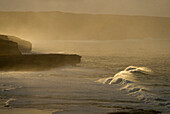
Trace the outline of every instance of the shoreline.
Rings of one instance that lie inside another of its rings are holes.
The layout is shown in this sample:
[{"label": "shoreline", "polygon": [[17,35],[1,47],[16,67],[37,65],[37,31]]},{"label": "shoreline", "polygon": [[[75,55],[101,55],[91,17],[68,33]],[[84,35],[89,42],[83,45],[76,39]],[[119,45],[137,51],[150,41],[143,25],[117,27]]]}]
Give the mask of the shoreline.
[{"label": "shoreline", "polygon": [[53,110],[45,110],[30,108],[13,108],[9,109],[0,109],[0,114],[51,114],[62,111],[63,110],[58,109],[57,111],[57,109]]}]

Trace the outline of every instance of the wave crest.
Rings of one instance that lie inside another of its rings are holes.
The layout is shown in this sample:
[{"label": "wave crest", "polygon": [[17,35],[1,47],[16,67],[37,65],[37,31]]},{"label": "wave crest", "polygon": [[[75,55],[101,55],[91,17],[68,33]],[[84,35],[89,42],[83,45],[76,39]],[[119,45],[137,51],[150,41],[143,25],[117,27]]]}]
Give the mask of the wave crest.
[{"label": "wave crest", "polygon": [[105,84],[110,84],[108,85],[116,84],[120,86],[120,90],[125,91],[130,95],[136,96],[139,99],[146,102],[150,102],[151,99],[155,99],[155,96],[150,94],[150,93],[146,92],[150,90],[146,90],[148,89],[142,86],[137,83],[137,80],[135,80],[137,76],[144,76],[148,75],[153,74],[153,71],[150,69],[146,67],[129,66],[128,67],[124,69],[125,70],[119,72],[112,77],[105,78],[101,79],[100,78],[97,82]]},{"label": "wave crest", "polygon": [[128,67],[122,71],[120,71],[120,72],[116,74],[112,77],[100,79],[97,81],[104,84],[110,84],[108,85],[120,83],[124,84],[131,83],[134,81],[134,76],[135,78],[136,74],[146,74],[144,75],[152,74],[153,72],[152,70],[146,67],[128,66],[130,67]]},{"label": "wave crest", "polygon": [[119,72],[112,77],[104,78],[98,80],[97,82],[110,85],[114,84],[118,85],[120,90],[122,91],[126,91],[128,95],[131,95],[142,101],[144,101],[146,103],[153,104],[151,103],[155,104],[155,103],[160,106],[169,106],[170,103],[166,100],[162,98],[160,97],[162,96],[158,96],[150,91],[149,89],[139,84],[137,80],[136,81],[136,77],[140,76],[140,77],[144,76],[148,76],[153,74],[153,71],[150,69],[146,67],[128,66],[130,67],[125,68],[124,70]]}]

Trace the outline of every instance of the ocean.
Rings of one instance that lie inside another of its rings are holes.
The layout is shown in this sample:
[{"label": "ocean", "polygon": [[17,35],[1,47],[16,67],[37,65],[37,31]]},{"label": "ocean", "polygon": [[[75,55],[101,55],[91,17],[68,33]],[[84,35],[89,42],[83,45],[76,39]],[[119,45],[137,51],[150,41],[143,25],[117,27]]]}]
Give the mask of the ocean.
[{"label": "ocean", "polygon": [[33,45],[33,51],[40,53],[73,53],[81,55],[82,59],[81,63],[75,66],[66,66],[45,71],[18,71],[0,72],[0,110],[5,109],[13,109],[17,108],[22,109],[27,109],[50,110],[52,114],[105,114],[115,112],[127,111],[143,109],[144,110],[155,110],[166,114],[170,113],[170,40],[152,39],[139,40],[131,39],[129,40],[120,40],[100,41],[96,40],[76,41],[78,40],[70,41],[55,40],[51,41],[43,40],[32,41]]}]

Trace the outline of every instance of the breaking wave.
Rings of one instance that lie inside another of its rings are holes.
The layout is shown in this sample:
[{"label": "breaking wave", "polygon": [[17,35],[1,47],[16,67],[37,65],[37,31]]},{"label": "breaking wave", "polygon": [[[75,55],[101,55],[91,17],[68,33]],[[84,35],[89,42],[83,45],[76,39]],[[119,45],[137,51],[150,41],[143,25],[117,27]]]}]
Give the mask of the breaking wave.
[{"label": "breaking wave", "polygon": [[153,74],[153,71],[151,69],[144,67],[128,66],[130,67],[128,67],[124,70],[116,74],[112,77],[100,79],[97,81],[100,82],[104,84],[110,84],[108,85],[120,83],[122,84],[126,84],[131,83],[134,81],[135,75],[141,75],[139,74],[144,75]]},{"label": "breaking wave", "polygon": [[139,81],[136,79],[139,77],[145,76],[154,75],[153,71],[150,69],[146,67],[129,66],[122,71],[121,71],[113,76],[114,77],[103,78],[98,80],[97,82],[110,85],[118,85],[120,90],[122,91],[126,91],[128,95],[130,95],[134,96],[140,100],[145,102],[146,103],[153,103],[153,102],[158,104],[159,105],[169,105],[169,103],[165,100],[161,98],[155,94],[150,91],[149,88],[147,88],[144,86],[138,83]]}]

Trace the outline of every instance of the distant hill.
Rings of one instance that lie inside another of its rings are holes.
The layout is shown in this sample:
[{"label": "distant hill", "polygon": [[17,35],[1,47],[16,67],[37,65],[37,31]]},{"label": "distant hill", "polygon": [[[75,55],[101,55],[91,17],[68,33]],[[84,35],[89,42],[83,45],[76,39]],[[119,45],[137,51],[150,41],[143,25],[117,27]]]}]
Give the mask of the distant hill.
[{"label": "distant hill", "polygon": [[77,14],[58,12],[4,12],[0,12],[0,33],[13,35],[28,39],[46,39],[51,40],[49,39],[66,40],[106,40],[129,39],[133,39],[156,38],[163,38],[165,39],[170,38],[170,17],[158,17],[136,16],[132,16],[110,15],[103,15],[81,14]]}]

